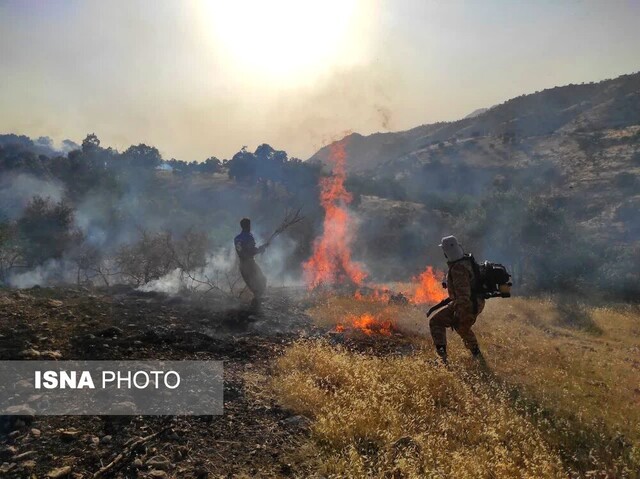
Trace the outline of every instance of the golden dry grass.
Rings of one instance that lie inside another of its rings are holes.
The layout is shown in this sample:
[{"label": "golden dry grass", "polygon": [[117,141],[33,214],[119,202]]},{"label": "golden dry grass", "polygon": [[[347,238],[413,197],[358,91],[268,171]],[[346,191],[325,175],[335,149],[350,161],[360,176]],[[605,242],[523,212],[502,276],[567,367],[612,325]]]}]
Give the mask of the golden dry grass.
[{"label": "golden dry grass", "polygon": [[496,395],[489,388],[447,369],[428,365],[425,357],[368,357],[316,342],[295,344],[279,361],[273,385],[284,406],[314,419],[312,434],[319,456],[313,468],[318,474],[345,477],[385,477],[389,472],[398,477],[457,477],[461,478],[562,477],[561,459],[547,447],[536,428],[512,409],[507,398]]},{"label": "golden dry grass", "polygon": [[566,326],[553,302],[546,300],[532,300],[517,299],[503,303],[489,302],[485,316],[479,320],[477,331],[483,342],[488,364],[496,375],[514,384],[521,385],[529,394],[546,405],[580,417],[587,422],[603,422],[611,431],[618,431],[635,440],[640,442],[640,311],[628,307],[612,308],[585,308],[583,313],[589,315],[592,322],[601,332],[594,334],[591,327],[584,330]]},{"label": "golden dry grass", "polygon": [[475,328],[486,357],[486,366],[472,362],[457,335],[449,333],[451,369],[433,366],[433,354],[424,314],[415,308],[366,303],[346,298],[332,298],[310,310],[310,314],[325,326],[337,323],[344,315],[383,311],[397,315],[399,329],[418,335],[413,341],[423,346],[420,352],[406,356],[373,357],[357,353],[319,341],[305,341],[292,346],[276,364],[271,389],[283,406],[312,419],[311,434],[294,460],[318,476],[353,477],[640,477],[640,313],[634,308],[579,308],[579,315],[567,319],[565,310],[549,300],[519,299],[489,301]]}]

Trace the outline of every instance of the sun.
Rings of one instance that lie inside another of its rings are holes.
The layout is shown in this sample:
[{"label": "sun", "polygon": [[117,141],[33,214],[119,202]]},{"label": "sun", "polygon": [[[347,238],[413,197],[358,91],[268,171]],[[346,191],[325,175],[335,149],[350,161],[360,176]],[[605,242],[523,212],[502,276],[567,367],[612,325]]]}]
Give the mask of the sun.
[{"label": "sun", "polygon": [[200,2],[202,19],[209,30],[207,35],[214,45],[219,54],[223,55],[225,63],[237,69],[250,71],[255,75],[280,80],[313,74],[343,61],[353,50],[353,43],[359,41],[354,36],[358,22],[359,0],[329,0],[315,1],[293,0],[212,0]]}]

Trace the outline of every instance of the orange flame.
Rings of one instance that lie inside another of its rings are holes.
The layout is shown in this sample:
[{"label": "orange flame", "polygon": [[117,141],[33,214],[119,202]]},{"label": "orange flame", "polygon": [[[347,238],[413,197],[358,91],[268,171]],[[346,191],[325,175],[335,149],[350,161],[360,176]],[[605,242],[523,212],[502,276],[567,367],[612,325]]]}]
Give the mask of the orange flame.
[{"label": "orange flame", "polygon": [[440,272],[436,272],[431,266],[427,266],[426,270],[418,276],[413,278],[412,281],[416,284],[415,289],[411,297],[411,301],[416,304],[436,303],[447,297],[447,294],[441,283],[444,275]]},{"label": "orange flame", "polygon": [[[433,304],[439,302],[447,296],[446,290],[442,288],[441,283],[445,275],[442,272],[434,270],[431,266],[427,266],[426,270],[418,276],[412,278],[412,283],[409,293],[403,293],[407,300],[413,304]],[[388,303],[392,298],[392,292],[389,287],[382,285],[368,285],[364,288],[356,290],[354,294],[354,298],[359,301],[370,302],[377,302]]]},{"label": "orange flame", "polygon": [[393,321],[384,317],[384,313],[373,314],[371,313],[365,313],[360,315],[347,315],[344,322],[337,325],[335,330],[338,332],[344,332],[347,330],[357,330],[367,335],[379,334],[385,336],[390,336],[395,329]]},{"label": "orange flame", "polygon": [[372,302],[388,302],[391,296],[391,292],[387,289],[375,287],[368,292],[364,292],[359,289],[355,291],[354,295],[354,299],[359,301]]},{"label": "orange flame", "polygon": [[344,282],[348,280],[359,286],[367,275],[359,264],[352,261],[350,246],[352,232],[350,228],[350,217],[346,207],[352,201],[352,196],[346,189],[344,185],[346,178],[345,162],[346,156],[344,140],[331,144],[329,158],[334,164],[331,176],[320,179],[320,200],[325,213],[322,236],[315,240],[313,255],[303,266],[304,274],[308,287],[312,289],[322,284],[332,284]]},{"label": "orange flame", "polygon": [[[396,317],[399,311],[391,307],[384,307],[381,311],[361,314],[348,314],[335,328],[335,332],[359,331],[369,336],[374,334],[389,336],[396,330]],[[444,274],[428,266],[424,272],[412,279],[412,292],[405,296],[408,301],[413,304],[433,304],[445,298],[447,294],[441,284]],[[374,303],[388,303],[392,297],[390,289],[383,285],[367,285],[354,292],[354,298],[359,301]]]}]

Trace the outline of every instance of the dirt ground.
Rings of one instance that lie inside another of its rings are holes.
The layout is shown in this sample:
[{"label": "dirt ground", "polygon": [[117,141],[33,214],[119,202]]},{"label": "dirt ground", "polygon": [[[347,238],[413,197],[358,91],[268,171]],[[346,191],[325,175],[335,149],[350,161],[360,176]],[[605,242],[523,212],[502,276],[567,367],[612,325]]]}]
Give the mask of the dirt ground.
[{"label": "dirt ground", "polygon": [[0,291],[0,359],[52,359],[71,360],[174,359],[223,360],[225,365],[224,415],[203,417],[150,417],[42,416],[21,418],[4,417],[0,426],[0,476],[20,478],[62,477],[89,478],[123,451],[128,452],[133,441],[164,431],[130,452],[120,465],[104,477],[255,477],[296,475],[294,468],[283,459],[296,445],[296,439],[306,434],[306,423],[273,403],[251,403],[243,380],[248,371],[267,375],[271,360],[296,339],[327,333],[311,325],[313,321],[303,312],[307,305],[304,293],[295,291],[273,292],[259,312],[237,302],[222,298],[170,297],[155,293],[142,293],[128,288],[101,290],[35,288],[27,290]]}]

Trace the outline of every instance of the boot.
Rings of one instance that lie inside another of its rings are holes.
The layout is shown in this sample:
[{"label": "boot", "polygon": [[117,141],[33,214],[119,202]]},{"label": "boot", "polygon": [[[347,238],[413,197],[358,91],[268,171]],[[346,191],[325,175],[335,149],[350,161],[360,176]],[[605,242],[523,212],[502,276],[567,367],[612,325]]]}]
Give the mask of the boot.
[{"label": "boot", "polygon": [[472,347],[470,351],[474,359],[480,359],[482,358],[482,354],[480,350],[478,345],[476,345]]},{"label": "boot", "polygon": [[442,345],[444,346],[436,346],[436,351],[438,355],[444,364],[447,365],[448,363],[446,345]]}]

